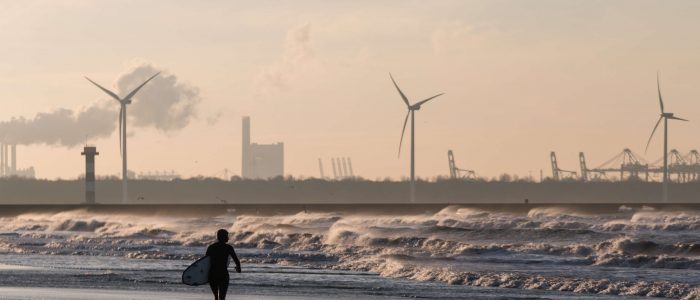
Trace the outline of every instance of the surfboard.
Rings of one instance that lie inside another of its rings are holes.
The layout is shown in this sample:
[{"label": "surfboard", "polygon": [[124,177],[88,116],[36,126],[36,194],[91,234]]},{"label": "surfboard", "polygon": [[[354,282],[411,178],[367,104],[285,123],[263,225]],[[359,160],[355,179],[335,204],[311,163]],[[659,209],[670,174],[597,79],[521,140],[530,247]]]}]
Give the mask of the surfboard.
[{"label": "surfboard", "polygon": [[196,261],[192,264],[183,272],[182,277],[182,282],[187,285],[196,286],[205,284],[209,282],[208,276],[210,268],[210,256],[206,256]]}]

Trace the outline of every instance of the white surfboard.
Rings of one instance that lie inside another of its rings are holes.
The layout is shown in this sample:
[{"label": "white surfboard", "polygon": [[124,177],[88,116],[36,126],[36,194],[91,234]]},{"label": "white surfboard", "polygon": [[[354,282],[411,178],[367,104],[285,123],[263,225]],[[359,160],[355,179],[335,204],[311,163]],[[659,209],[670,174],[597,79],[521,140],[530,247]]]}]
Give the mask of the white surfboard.
[{"label": "white surfboard", "polygon": [[182,282],[187,285],[196,286],[205,284],[209,282],[209,278],[208,278],[210,267],[210,256],[205,256],[192,264],[183,272],[182,277]]}]

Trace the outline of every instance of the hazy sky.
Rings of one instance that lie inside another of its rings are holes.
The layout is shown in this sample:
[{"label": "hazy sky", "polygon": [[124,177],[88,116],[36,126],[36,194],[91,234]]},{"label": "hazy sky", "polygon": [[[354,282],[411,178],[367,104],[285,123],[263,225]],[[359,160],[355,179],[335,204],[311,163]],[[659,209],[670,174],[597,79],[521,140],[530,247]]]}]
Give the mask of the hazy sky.
[{"label": "hazy sky", "polygon": [[[251,115],[254,142],[284,142],[287,174],[318,177],[317,158],[324,158],[328,175],[332,156],[352,156],[355,173],[368,178],[408,176],[408,142],[400,159],[396,155],[405,109],[388,76],[390,71],[413,102],[441,92],[447,93],[417,111],[417,175],[424,177],[448,174],[446,150],[453,149],[459,167],[475,169],[479,175],[492,176],[505,172],[523,175],[543,169],[550,175],[549,151],[556,150],[562,168],[578,170],[577,153],[583,150],[594,167],[628,147],[641,154],[658,115],[655,72],[659,70],[667,110],[689,119],[690,123],[672,122],[670,129],[670,147],[685,152],[700,146],[700,1],[246,1],[5,1],[0,2],[0,121],[23,117],[31,121],[38,113],[53,115],[61,109],[69,119],[88,109],[101,109],[102,117],[86,120],[102,124],[76,134],[98,147],[97,173],[118,174],[120,167],[117,135],[108,121],[116,128],[117,104],[84,79],[83,75],[118,91],[130,89],[129,76],[164,69],[162,103],[135,100],[130,109],[129,168],[136,171],[174,170],[183,175],[223,176],[225,167],[233,174],[240,173],[241,116]],[[18,146],[18,166],[34,166],[41,178],[73,178],[85,170],[80,146],[64,146],[59,143]],[[662,135],[658,135],[646,156],[651,162],[661,156]]]}]

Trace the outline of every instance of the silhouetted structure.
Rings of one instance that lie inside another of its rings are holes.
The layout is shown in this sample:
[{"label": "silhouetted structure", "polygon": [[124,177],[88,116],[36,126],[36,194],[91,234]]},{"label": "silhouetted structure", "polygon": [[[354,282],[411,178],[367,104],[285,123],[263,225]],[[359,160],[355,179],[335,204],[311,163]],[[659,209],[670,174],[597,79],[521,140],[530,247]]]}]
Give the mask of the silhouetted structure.
[{"label": "silhouetted structure", "polygon": [[17,169],[17,144],[8,144],[2,143],[0,146],[0,177],[12,177],[31,178],[35,178],[35,172],[33,166],[25,169]]},{"label": "silhouetted structure", "polygon": [[350,176],[351,177],[355,177],[352,164],[352,161],[350,157],[347,158],[349,168]]},{"label": "silhouetted structure", "polygon": [[412,105],[410,103],[408,99],[398,86],[393,77],[390,73],[390,77],[394,85],[407,107],[408,112],[405,118],[400,141],[398,154],[400,158],[401,148],[402,142],[406,127],[409,117],[411,118],[411,146],[410,169],[410,201],[413,202],[415,201],[415,111],[420,110],[423,104],[445,93],[441,93],[436,95],[420,101]]},{"label": "silhouetted structure", "polygon": [[664,121],[664,142],[663,147],[664,151],[663,164],[663,173],[662,198],[663,202],[668,202],[668,183],[669,179],[668,164],[668,120],[671,119],[673,120],[688,121],[688,120],[675,116],[674,113],[666,112],[664,108],[664,105],[660,88],[659,77],[657,72],[657,85],[658,95],[660,107],[660,117],[657,122],[650,136],[646,147],[647,150],[655,132],[662,120]]},{"label": "silhouetted structure", "polygon": [[568,174],[570,179],[575,179],[577,174],[575,171],[570,171],[559,168],[557,159],[556,155],[554,151],[553,151],[551,152],[550,153],[550,157],[552,172],[552,178],[554,181],[558,181]]},{"label": "silhouetted structure", "polygon": [[333,173],[333,179],[338,179],[338,172],[337,170],[335,158],[331,158],[332,167]]},{"label": "silhouetted structure", "polygon": [[242,118],[242,167],[241,174],[243,178],[252,179],[268,179],[284,175],[284,143],[264,144],[251,143],[251,138],[250,117],[246,116]]},{"label": "silhouetted structure", "polygon": [[95,178],[95,156],[99,154],[94,146],[85,146],[83,151],[81,155],[85,156],[85,203],[90,204],[96,204]]},{"label": "silhouetted structure", "polygon": [[122,202],[126,203],[128,199],[128,193],[127,184],[129,176],[127,166],[127,111],[127,105],[132,103],[132,99],[138,92],[142,88],[151,80],[160,74],[159,71],[133,90],[125,97],[121,98],[113,92],[101,86],[87,77],[85,77],[86,79],[120,103],[119,122],[119,133],[120,151],[122,158]]},{"label": "silhouetted structure", "polygon": [[588,168],[584,152],[579,152],[579,161],[581,172],[581,181],[598,180],[605,178],[608,173],[619,173],[620,180],[631,180],[635,179],[649,181],[649,174],[654,172],[654,169],[650,168],[649,164],[645,162],[641,156],[635,153],[628,148],[624,148],[622,152],[619,153],[599,166],[591,169]]},{"label": "silhouetted structure", "polygon": [[452,150],[448,150],[448,163],[450,171],[450,178],[453,179],[476,179],[476,176],[475,171],[471,170],[458,168],[456,165],[453,152]]},{"label": "silhouetted structure", "polygon": [[318,160],[320,173],[320,177],[321,179],[325,179],[325,174],[323,166],[322,160],[320,157]]},{"label": "silhouetted structure", "polygon": [[2,143],[1,145],[0,143],[0,177],[4,177],[6,175],[7,167],[7,149],[6,144]]}]

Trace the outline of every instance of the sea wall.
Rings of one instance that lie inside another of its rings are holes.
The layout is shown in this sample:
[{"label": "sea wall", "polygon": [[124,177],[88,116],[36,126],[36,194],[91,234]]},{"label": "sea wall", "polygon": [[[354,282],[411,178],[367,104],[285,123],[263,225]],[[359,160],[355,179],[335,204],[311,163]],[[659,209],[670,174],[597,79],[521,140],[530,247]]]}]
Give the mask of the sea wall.
[{"label": "sea wall", "polygon": [[[227,181],[212,179],[190,179],[192,180],[161,181],[129,180],[129,202],[135,204],[325,204],[352,203],[383,204],[408,203],[409,186],[407,182],[385,182],[354,180],[334,181],[314,180],[249,180]],[[417,182],[416,203],[435,204],[491,204],[524,203],[526,198],[531,203],[587,204],[592,203],[658,203],[661,199],[661,184],[646,182],[488,182],[452,180],[433,182]],[[84,183],[79,180],[50,181],[10,178],[0,180],[0,204],[76,204],[84,202]],[[674,203],[700,203],[700,183],[670,184],[669,200]],[[121,202],[121,182],[117,180],[97,180],[96,185],[97,203],[112,204]]]}]

